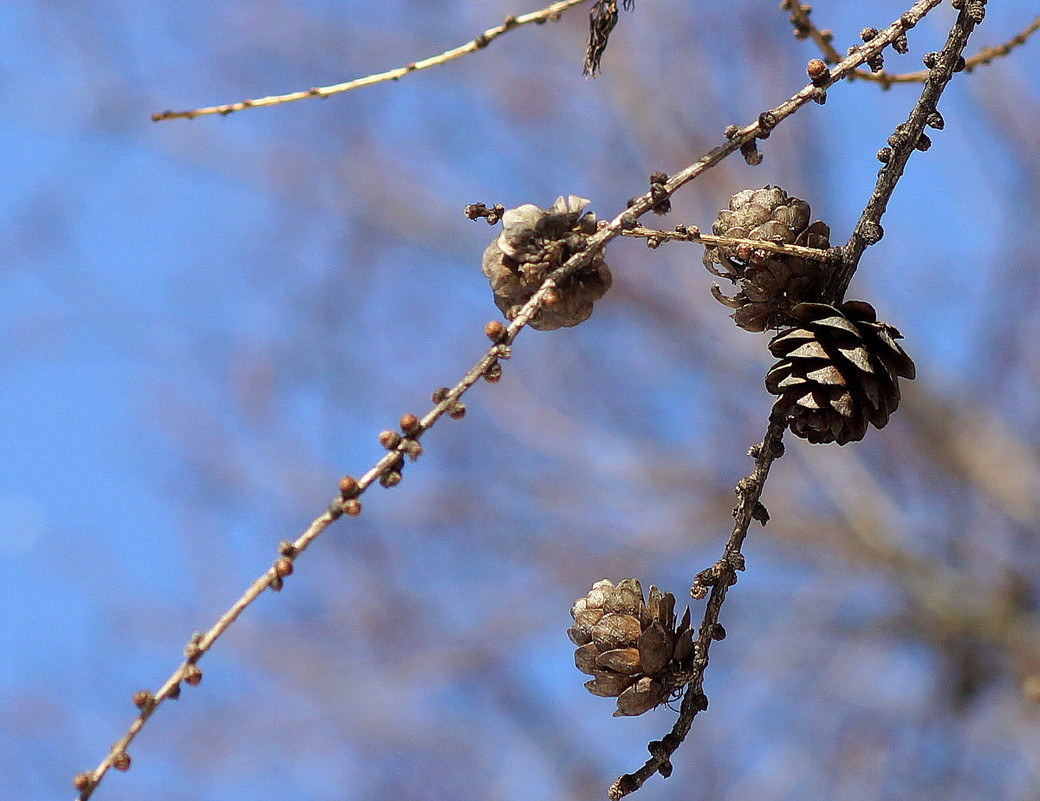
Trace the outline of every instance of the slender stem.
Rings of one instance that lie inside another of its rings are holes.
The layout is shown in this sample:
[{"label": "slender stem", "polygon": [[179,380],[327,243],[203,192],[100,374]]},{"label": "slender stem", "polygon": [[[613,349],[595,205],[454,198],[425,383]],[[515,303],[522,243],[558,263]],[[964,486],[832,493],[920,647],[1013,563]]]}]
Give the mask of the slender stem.
[{"label": "slender stem", "polygon": [[697,228],[692,226],[679,226],[676,230],[670,231],[651,229],[639,226],[631,230],[624,231],[622,236],[647,239],[649,246],[654,248],[664,241],[680,241],[698,243],[708,246],[719,246],[727,248],[734,248],[744,245],[759,250],[828,263],[837,261],[841,255],[834,249],[819,249],[762,240],[754,240],[701,234]]},{"label": "slender stem", "polygon": [[639,789],[650,777],[659,772],[666,776],[671,772],[670,758],[688,734],[697,713],[707,708],[707,699],[703,692],[703,680],[711,643],[723,636],[719,626],[719,617],[728,589],[737,579],[737,572],[743,570],[742,546],[752,519],[766,520],[760,499],[772,462],[783,454],[782,436],[787,424],[782,415],[772,415],[763,442],[753,447],[750,452],[755,456],[755,465],[751,474],[737,484],[738,503],[734,510],[734,526],[720,559],[711,567],[699,573],[690,594],[700,598],[711,588],[694,645],[694,671],[681,703],[679,715],[670,732],[662,740],[649,743],[651,757],[636,771],[619,777],[609,791],[609,797],[615,801]]},{"label": "slender stem", "polygon": [[211,115],[225,115],[246,109],[277,105],[316,97],[323,98],[355,89],[384,82],[397,80],[407,74],[443,64],[486,47],[490,42],[512,29],[532,23],[541,23],[556,19],[565,11],[588,0],[565,0],[552,4],[540,10],[516,16],[508,16],[503,23],[487,30],[467,43],[431,57],[398,68],[337,84],[231,103],[182,111],[168,110],[154,113],[151,118],[155,122],[173,119],[193,119],[197,117]]}]

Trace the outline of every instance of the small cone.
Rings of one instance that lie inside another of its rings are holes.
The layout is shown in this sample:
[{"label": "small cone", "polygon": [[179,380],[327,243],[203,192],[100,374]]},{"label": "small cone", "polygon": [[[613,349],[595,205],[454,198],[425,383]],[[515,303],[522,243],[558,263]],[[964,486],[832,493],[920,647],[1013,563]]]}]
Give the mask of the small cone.
[{"label": "small cone", "polygon": [[[800,303],[818,300],[834,268],[826,262],[747,248],[742,254],[735,246],[707,247],[702,261],[709,271],[738,285],[740,291],[729,297],[715,284],[712,289],[715,299],[735,310],[732,316],[738,326],[750,331],[759,332],[790,323],[790,311]],[[743,190],[732,197],[728,209],[722,210],[712,225],[712,233],[718,236],[800,246],[823,250],[830,247],[828,226],[819,220],[810,224],[811,210],[807,201],[788,196],[780,187],[769,186],[756,190]]]},{"label": "small cone", "polygon": [[[551,208],[543,210],[529,203],[504,212],[502,232],[486,246],[482,261],[482,269],[492,288],[496,305],[508,320],[514,319],[521,308],[542,285],[547,275],[559,267],[573,255],[585,249],[588,237],[597,230],[596,217],[592,212],[582,213],[589,200],[572,195],[566,200],[559,196]],[[557,288],[551,302],[547,301],[528,324],[538,330],[550,330],[577,325],[591,315],[594,303],[611,287],[612,275],[598,253],[591,263],[568,276]]]},{"label": "small cone", "polygon": [[841,445],[862,439],[869,424],[879,428],[884,427],[900,401],[898,378],[914,379],[915,364],[897,342],[901,335],[893,326],[878,321],[873,307],[863,301],[848,301],[837,307],[820,303],[802,303],[791,312],[798,325],[781,332],[769,342],[770,352],[779,359],[765,377],[767,391],[779,397],[773,408],[786,416],[792,432],[812,443],[836,442]]},{"label": "small cone", "polygon": [[690,627],[689,609],[677,626],[674,611],[675,598],[671,593],[662,593],[652,586],[646,603],[639,582],[634,579],[625,579],[616,586],[608,580],[597,582],[587,596],[576,601],[571,611],[575,622],[567,634],[578,647],[575,652],[575,665],[582,672],[593,677],[584,686],[594,695],[618,698],[616,715],[640,715],[666,701],[677,687],[674,676],[691,668],[688,663],[693,651],[693,633]]}]

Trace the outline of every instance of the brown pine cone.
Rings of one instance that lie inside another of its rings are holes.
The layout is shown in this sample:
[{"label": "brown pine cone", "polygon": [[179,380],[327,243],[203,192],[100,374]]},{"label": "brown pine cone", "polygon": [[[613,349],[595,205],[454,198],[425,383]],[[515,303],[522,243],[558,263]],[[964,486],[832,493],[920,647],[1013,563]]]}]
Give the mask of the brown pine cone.
[{"label": "brown pine cone", "polygon": [[570,611],[575,623],[568,631],[568,636],[578,647],[575,652],[575,663],[579,670],[594,677],[584,685],[594,695],[618,698],[614,716],[639,715],[666,701],[679,686],[678,676],[689,669],[693,651],[693,633],[690,627],[690,612],[688,608],[677,627],[674,612],[675,597],[670,593],[662,593],[652,585],[645,603],[640,583],[634,579],[624,579],[617,586],[605,579],[596,583],[586,597],[577,600]]},{"label": "brown pine cone", "polygon": [[836,442],[840,445],[863,439],[868,423],[883,428],[900,401],[898,378],[914,379],[916,366],[897,342],[901,335],[893,326],[878,321],[872,305],[861,301],[846,301],[837,307],[820,303],[803,303],[791,311],[799,326],[782,331],[769,342],[770,352],[781,360],[765,376],[767,391],[779,397],[773,408],[787,416],[792,432],[812,443]]},{"label": "brown pine cone", "polygon": [[[589,200],[572,195],[565,201],[561,195],[548,210],[527,204],[504,212],[502,232],[486,247],[482,261],[483,272],[490,280],[496,305],[508,320],[512,320],[522,307],[541,286],[547,275],[576,253],[585,249],[588,236],[596,231],[596,217],[592,212],[582,213]],[[576,325],[591,316],[593,303],[605,294],[612,282],[612,275],[598,253],[590,264],[567,277],[530,321],[530,326],[538,330],[549,330]]]},{"label": "brown pine cone", "polygon": [[[825,262],[744,247],[717,246],[707,248],[702,260],[709,271],[738,285],[740,290],[733,296],[726,296],[716,284],[711,290],[717,300],[735,310],[732,316],[737,325],[755,333],[789,323],[791,309],[800,303],[818,300],[833,270],[832,266]],[[713,235],[796,245],[823,250],[830,247],[828,226],[819,220],[809,224],[811,209],[806,201],[791,197],[778,187],[768,186],[757,190],[746,189],[733,196],[727,209],[721,211],[712,226]]]}]

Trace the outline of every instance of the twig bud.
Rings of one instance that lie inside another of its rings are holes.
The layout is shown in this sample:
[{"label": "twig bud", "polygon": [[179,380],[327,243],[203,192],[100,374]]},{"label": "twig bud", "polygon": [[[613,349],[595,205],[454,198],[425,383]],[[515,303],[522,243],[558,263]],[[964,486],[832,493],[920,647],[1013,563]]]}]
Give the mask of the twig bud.
[{"label": "twig bud", "polygon": [[496,343],[501,342],[505,335],[507,330],[505,325],[501,322],[497,320],[491,320],[485,326],[485,334],[491,341]]},{"label": "twig bud", "polygon": [[813,59],[808,62],[806,70],[809,78],[816,87],[827,83],[830,79],[830,71],[826,64],[820,59]]},{"label": "twig bud", "polygon": [[136,707],[143,712],[151,711],[154,707],[156,702],[152,693],[147,690],[139,690],[133,694],[133,702]]}]

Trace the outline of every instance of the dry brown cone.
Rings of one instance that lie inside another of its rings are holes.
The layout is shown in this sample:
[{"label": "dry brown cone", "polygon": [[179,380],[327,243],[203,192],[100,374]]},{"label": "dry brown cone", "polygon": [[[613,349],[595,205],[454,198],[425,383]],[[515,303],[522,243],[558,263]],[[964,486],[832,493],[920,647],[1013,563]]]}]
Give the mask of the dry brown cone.
[{"label": "dry brown cone", "polygon": [[[541,286],[547,275],[576,253],[585,249],[588,237],[597,229],[596,217],[592,212],[582,213],[589,200],[572,195],[565,201],[561,195],[548,210],[527,204],[504,212],[502,232],[486,247],[482,261],[483,271],[490,281],[496,305],[508,320],[512,320],[522,307]],[[594,302],[604,295],[613,282],[611,274],[599,252],[591,263],[567,277],[546,300],[530,322],[530,326],[538,330],[549,330],[576,325],[591,316]]]},{"label": "dry brown cone", "polygon": [[[738,285],[739,291],[733,296],[726,296],[716,284],[711,290],[717,300],[735,310],[732,316],[738,326],[750,331],[759,332],[790,323],[790,311],[800,303],[818,300],[834,268],[826,262],[759,250],[748,246],[738,247],[717,246],[707,248],[702,260],[709,271]],[[806,201],[789,196],[779,187],[767,186],[757,190],[743,190],[732,197],[728,208],[721,211],[712,225],[713,235],[795,245],[823,250],[830,247],[828,226],[819,220],[810,224],[811,209]]]},{"label": "dry brown cone", "polygon": [[869,424],[883,428],[900,401],[898,378],[914,379],[915,364],[897,342],[901,335],[893,326],[877,321],[874,308],[864,301],[847,301],[836,307],[820,303],[802,303],[791,312],[799,324],[781,332],[769,342],[770,352],[781,360],[766,374],[765,382],[768,392],[779,396],[773,409],[786,415],[793,433],[813,443],[836,442],[841,445],[862,439]]},{"label": "dry brown cone", "polygon": [[575,653],[575,664],[579,670],[594,677],[584,685],[593,695],[618,698],[614,716],[639,715],[668,700],[682,685],[682,675],[689,672],[693,653],[693,633],[690,627],[690,612],[688,607],[677,627],[674,611],[675,597],[670,593],[662,593],[652,585],[645,603],[640,583],[634,579],[625,579],[616,586],[606,578],[594,584],[587,597],[576,600],[571,611],[574,622],[567,634],[577,647]]}]

